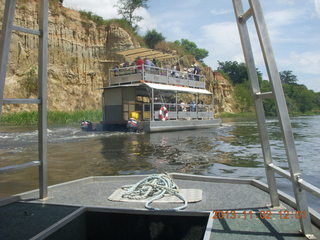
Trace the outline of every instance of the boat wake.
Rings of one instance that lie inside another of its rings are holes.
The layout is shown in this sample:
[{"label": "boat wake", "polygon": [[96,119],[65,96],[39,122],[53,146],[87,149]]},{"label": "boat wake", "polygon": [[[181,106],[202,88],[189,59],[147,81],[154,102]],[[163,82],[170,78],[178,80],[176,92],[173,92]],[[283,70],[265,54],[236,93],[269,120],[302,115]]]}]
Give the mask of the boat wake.
[{"label": "boat wake", "polygon": [[[47,129],[48,137],[48,142],[52,143],[73,142],[91,138],[95,138],[100,136],[105,138],[106,137],[110,137],[112,136],[126,134],[122,132],[85,132],[80,129],[76,127],[62,127],[60,128],[51,128]],[[15,149],[26,146],[37,144],[38,140],[38,130],[22,129],[14,131],[11,131],[11,129],[0,129],[0,149]]]}]

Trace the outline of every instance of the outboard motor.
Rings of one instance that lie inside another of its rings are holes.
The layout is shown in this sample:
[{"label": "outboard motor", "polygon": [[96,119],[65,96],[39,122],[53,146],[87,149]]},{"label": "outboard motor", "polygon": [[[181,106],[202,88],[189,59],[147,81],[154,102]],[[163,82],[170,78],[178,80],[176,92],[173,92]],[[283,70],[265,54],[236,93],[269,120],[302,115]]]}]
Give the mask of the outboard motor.
[{"label": "outboard motor", "polygon": [[138,121],[133,118],[130,118],[127,123],[127,128],[129,132],[138,132],[139,130],[139,125]]},{"label": "outboard motor", "polygon": [[81,129],[84,131],[93,131],[93,126],[92,122],[85,120],[84,119],[81,123]]}]

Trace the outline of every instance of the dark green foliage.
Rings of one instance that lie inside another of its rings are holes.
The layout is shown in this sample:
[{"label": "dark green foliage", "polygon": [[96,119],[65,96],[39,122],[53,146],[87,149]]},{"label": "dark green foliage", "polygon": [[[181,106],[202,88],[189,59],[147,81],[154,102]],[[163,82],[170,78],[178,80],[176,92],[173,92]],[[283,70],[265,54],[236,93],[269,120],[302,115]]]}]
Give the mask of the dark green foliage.
[{"label": "dark green foliage", "polygon": [[[223,72],[229,76],[229,81],[230,79],[233,84],[237,84],[245,82],[249,79],[246,66],[244,63],[239,63],[236,61],[228,61],[222,62],[218,61],[218,71],[222,71]],[[261,83],[262,79],[262,73],[257,69],[256,69],[258,77],[259,82]]]},{"label": "dark green foliage", "polygon": [[106,23],[106,22],[102,17],[97,15],[90,11],[80,10],[79,12],[81,17],[83,17],[93,21],[94,22],[99,25],[102,25]]},{"label": "dark green foliage", "polygon": [[246,65],[243,63],[239,63],[236,61],[228,61],[222,62],[218,61],[218,70],[220,70],[227,74],[229,77],[229,78],[233,84],[237,84],[242,83],[248,80],[248,77]]},{"label": "dark green foliage", "polygon": [[[283,84],[283,88],[284,92],[289,113],[292,115],[296,115],[309,113],[316,112],[320,110],[320,103],[317,98],[319,95],[319,93],[314,93],[312,90],[308,90],[306,86],[301,84],[292,83],[290,84]],[[264,102],[264,106],[267,116],[276,116],[276,110],[275,101],[272,99],[265,99]],[[265,80],[262,82],[261,91],[264,92],[271,91],[270,83]]]},{"label": "dark green foliage", "polygon": [[283,71],[279,73],[280,75],[281,82],[284,84],[296,84],[297,82],[297,76],[293,75],[292,72],[293,71]]},{"label": "dark green foliage", "polygon": [[308,90],[306,86],[301,84],[284,84],[283,86],[286,96],[293,100],[295,103],[296,110],[299,112],[304,113],[308,112],[320,107],[319,104],[317,107],[316,102],[316,95],[312,90]]},{"label": "dark green foliage", "polygon": [[[276,116],[276,109],[275,100],[273,99],[266,99],[264,100],[263,101],[264,105],[264,109],[267,116]],[[262,92],[269,92],[271,91],[271,87],[270,82],[266,80],[262,80],[260,85],[261,91]]]},{"label": "dark green foliage", "polygon": [[[306,114],[319,113],[320,109],[320,93],[316,93],[311,90],[308,90],[306,86],[301,84],[297,84],[298,79],[292,72],[287,70],[279,73],[283,84],[283,88],[289,113],[293,115]],[[246,67],[244,63],[239,63],[235,61],[228,61],[224,62],[218,62],[219,64],[218,70],[226,75],[228,79],[233,82],[235,91],[236,107],[242,112],[249,112],[253,110],[253,104],[248,76]],[[263,99],[265,113],[268,116],[276,116],[276,105],[274,99]],[[270,82],[266,80],[262,80],[262,73],[257,69],[257,71],[261,92],[268,92],[272,91]]]},{"label": "dark green foliage", "polygon": [[246,82],[241,83],[234,86],[234,90],[236,102],[236,106],[240,111],[241,112],[251,112],[253,109],[253,101],[250,88],[250,84],[247,80]]},{"label": "dark green foliage", "polygon": [[116,4],[115,7],[117,7],[118,13],[118,14],[122,16],[122,18],[129,22],[130,25],[136,29],[137,27],[136,23],[142,20],[143,18],[140,16],[135,16],[134,13],[138,8],[148,8],[147,2],[149,1],[147,0],[118,0],[117,6]]},{"label": "dark green foliage", "polygon": [[207,50],[200,48],[199,49],[195,43],[190,41],[186,39],[181,39],[180,41],[176,40],[174,43],[178,46],[182,47],[189,53],[195,57],[197,61],[203,62],[203,59],[207,57],[209,54],[209,52]]},{"label": "dark green foliage", "polygon": [[148,30],[145,36],[144,35],[144,39],[148,47],[154,49],[156,44],[160,42],[165,40],[165,39],[162,34],[158,32],[154,29],[152,31]]}]

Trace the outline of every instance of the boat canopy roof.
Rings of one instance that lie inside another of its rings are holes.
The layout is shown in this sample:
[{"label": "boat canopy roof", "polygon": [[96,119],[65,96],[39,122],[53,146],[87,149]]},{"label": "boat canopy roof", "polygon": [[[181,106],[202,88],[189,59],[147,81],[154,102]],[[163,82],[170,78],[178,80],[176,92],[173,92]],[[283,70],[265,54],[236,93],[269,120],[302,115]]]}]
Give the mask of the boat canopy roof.
[{"label": "boat canopy roof", "polygon": [[161,90],[175,91],[182,92],[194,93],[205,94],[213,94],[209,91],[204,89],[200,89],[194,88],[184,87],[169,85],[162,84],[150,83],[143,83],[146,85],[151,88]]},{"label": "boat canopy roof", "polygon": [[122,55],[125,59],[125,60],[130,62],[133,61],[139,56],[143,58],[147,58],[151,59],[156,58],[154,59],[162,60],[170,58],[175,58],[177,57],[173,55],[168,53],[163,53],[163,52],[147,48],[144,48],[140,47],[142,48],[128,49],[130,50],[121,51],[117,52],[118,55]]},{"label": "boat canopy roof", "polygon": [[163,84],[149,83],[139,83],[135,84],[129,84],[117,85],[101,88],[104,89],[118,88],[125,87],[130,87],[147,86],[147,87],[159,90],[170,91],[184,92],[189,93],[193,93],[206,94],[210,95],[213,94],[209,91],[204,89],[193,88],[176,86]]}]

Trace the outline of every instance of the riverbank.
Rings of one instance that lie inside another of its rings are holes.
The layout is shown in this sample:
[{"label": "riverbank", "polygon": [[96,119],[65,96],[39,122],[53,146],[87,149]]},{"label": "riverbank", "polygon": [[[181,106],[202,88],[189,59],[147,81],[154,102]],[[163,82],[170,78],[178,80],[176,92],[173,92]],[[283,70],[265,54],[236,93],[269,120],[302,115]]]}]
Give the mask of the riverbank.
[{"label": "riverbank", "polygon": [[[228,118],[243,119],[256,119],[256,117],[255,112],[249,112],[231,113],[224,112],[217,115],[217,117],[224,119]],[[290,113],[290,117],[308,116],[315,116],[320,115],[320,111],[308,111],[310,112],[300,113],[296,112],[294,113]],[[274,116],[266,116],[269,117],[276,117]]]},{"label": "riverbank", "polygon": [[245,119],[255,119],[255,117],[256,117],[254,112],[245,112],[235,113],[223,112],[216,116],[223,119],[228,118]]},{"label": "riverbank", "polygon": [[[84,111],[67,112],[53,111],[48,111],[48,125],[65,124],[75,124],[80,122],[83,120],[87,120],[95,122],[96,121],[101,121],[102,117],[102,110],[88,110]],[[34,111],[32,112],[24,112],[8,114],[3,114],[0,118],[0,123],[3,124],[14,125],[21,126],[36,125],[38,120],[38,113]]]}]

